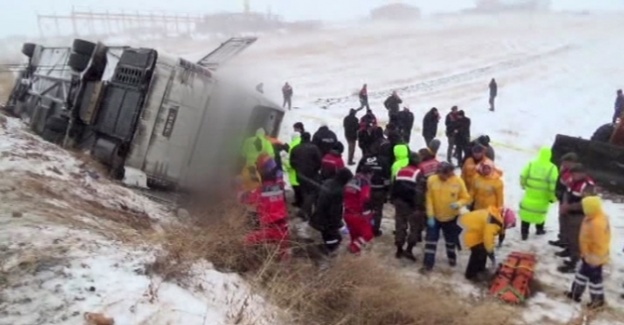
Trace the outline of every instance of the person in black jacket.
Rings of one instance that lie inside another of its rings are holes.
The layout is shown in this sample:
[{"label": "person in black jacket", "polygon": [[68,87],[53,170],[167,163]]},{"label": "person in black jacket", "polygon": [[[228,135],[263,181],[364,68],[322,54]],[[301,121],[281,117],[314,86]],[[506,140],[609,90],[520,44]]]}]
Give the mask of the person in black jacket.
[{"label": "person in black jacket", "polygon": [[394,92],[384,101],[384,105],[385,107],[388,111],[389,122],[395,122],[398,113],[400,109],[400,105],[402,102],[402,100],[398,95],[396,91],[392,91]]},{"label": "person in black jacket", "polygon": [[494,78],[493,77],[489,85],[489,99],[490,111],[494,111],[495,109],[495,99],[497,96],[497,91],[498,87],[496,82]]},{"label": "person in black jacket", "polygon": [[404,140],[409,144],[411,137],[411,133],[413,126],[414,120],[414,116],[412,112],[406,106],[402,111],[398,113],[398,124],[399,130]]},{"label": "person in black jacket", "polygon": [[373,211],[373,222],[374,220],[373,231],[374,235],[378,237],[382,235],[382,231],[380,230],[384,203],[386,202],[390,185],[391,173],[391,167],[389,159],[377,151],[374,147],[370,154],[363,157],[359,162],[356,172],[360,173],[365,166],[369,168],[373,171],[373,175],[371,179],[371,203]]},{"label": "person in black jacket", "polygon": [[299,216],[304,220],[308,220],[311,214],[313,205],[317,190],[315,184],[318,180],[322,161],[322,156],[319,148],[310,141],[311,136],[308,132],[304,132],[301,136],[301,144],[295,147],[292,151],[290,160],[291,166],[297,173],[303,198],[303,201]]},{"label": "person in black jacket", "polygon": [[[426,215],[425,211],[426,179],[423,173],[418,167],[420,163],[420,156],[415,153],[411,153],[409,161],[409,165],[399,171],[392,185],[391,200],[395,207],[395,243],[397,248],[396,257],[399,258],[405,257],[411,260],[416,261],[413,251],[414,246],[422,240],[422,233],[424,228]],[[407,243],[407,249],[404,250],[405,243]]]},{"label": "person in black jacket", "polygon": [[319,195],[316,201],[314,212],[309,222],[311,227],[321,232],[323,240],[323,251],[327,254],[334,252],[339,246],[342,240],[340,229],[344,226],[343,219],[343,191],[344,187],[351,179],[353,175],[349,169],[343,168],[338,171],[334,177],[325,181],[322,185],[319,191]]},{"label": "person in black jacket", "polygon": [[447,157],[447,162],[452,163],[452,158],[455,147],[455,141],[457,132],[457,120],[459,119],[458,112],[458,106],[453,106],[450,113],[446,117],[445,121],[446,131],[446,135],[448,140]]},{"label": "person in black jacket", "polygon": [[348,165],[355,165],[354,159],[354,155],[358,134],[359,125],[359,121],[356,115],[357,110],[353,109],[350,109],[349,115],[346,116],[343,121],[343,125],[345,138],[348,144]]},{"label": "person in black jacket", "polygon": [[422,134],[425,141],[425,146],[428,146],[431,141],[436,137],[438,125],[440,117],[438,109],[434,107],[429,110],[429,112],[424,116],[423,121]]},{"label": "person in black jacket", "polygon": [[369,153],[370,147],[375,140],[375,138],[373,134],[375,127],[369,124],[362,128],[358,131],[358,144],[362,152],[362,156],[363,156]]},{"label": "person in black jacket", "polygon": [[465,152],[464,161],[469,157],[471,156],[472,152],[472,148],[476,146],[477,144],[483,146],[485,149],[485,156],[490,159],[490,160],[495,161],[495,153],[494,149],[490,144],[490,137],[487,135],[481,135],[476,139],[470,142],[466,148]]},{"label": "person in black jacket", "polygon": [[328,153],[333,147],[337,141],[337,137],[335,133],[329,129],[327,125],[323,125],[314,134],[312,139],[312,143],[316,145],[320,150],[323,156]]},{"label": "person in black jacket", "polygon": [[462,165],[467,146],[470,142],[470,132],[471,122],[469,118],[465,116],[465,112],[461,109],[458,113],[457,127],[457,131],[455,134],[456,156],[458,161],[458,165]]}]

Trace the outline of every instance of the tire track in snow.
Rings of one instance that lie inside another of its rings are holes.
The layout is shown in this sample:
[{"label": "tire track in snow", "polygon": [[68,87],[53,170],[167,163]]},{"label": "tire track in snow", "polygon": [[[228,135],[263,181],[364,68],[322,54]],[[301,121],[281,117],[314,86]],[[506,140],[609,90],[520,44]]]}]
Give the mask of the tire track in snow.
[{"label": "tire track in snow", "polygon": [[[483,76],[490,75],[494,72],[511,69],[527,65],[546,58],[552,56],[569,51],[577,47],[574,45],[568,44],[537,54],[504,61],[459,73],[435,79],[429,80],[406,86],[381,91],[369,92],[369,101],[376,99],[383,99],[388,96],[394,91],[400,93],[402,97],[408,97],[413,94],[418,92],[427,93],[446,86],[472,80]],[[314,103],[326,109],[336,105],[352,102],[358,96],[349,95],[348,96],[324,98],[317,99]]]}]

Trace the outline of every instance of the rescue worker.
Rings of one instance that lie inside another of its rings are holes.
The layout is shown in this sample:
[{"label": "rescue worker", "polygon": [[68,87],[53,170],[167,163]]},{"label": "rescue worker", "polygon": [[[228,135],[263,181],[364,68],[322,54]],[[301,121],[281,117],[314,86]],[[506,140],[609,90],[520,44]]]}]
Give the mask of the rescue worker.
[{"label": "rescue worker", "polygon": [[586,216],[582,224],[580,234],[580,247],[582,259],[582,263],[576,274],[575,278],[570,291],[566,293],[567,297],[579,303],[586,287],[589,285],[590,301],[587,306],[591,309],[595,309],[605,306],[605,301],[603,279],[603,267],[609,260],[610,251],[611,231],[608,218],[603,210],[601,199],[595,195],[583,198],[582,203],[583,212]]},{"label": "rescue worker", "polygon": [[469,192],[472,190],[473,183],[477,175],[477,166],[484,162],[492,162],[485,155],[485,148],[479,144],[476,144],[472,149],[472,156],[468,157],[462,166],[461,176]]},{"label": "rescue worker", "polygon": [[410,152],[408,145],[404,144],[396,144],[393,149],[394,162],[391,168],[392,179],[394,179],[398,173],[400,169],[404,168],[409,164]]},{"label": "rescue worker", "polygon": [[303,198],[301,190],[300,185],[297,178],[297,171],[293,168],[291,163],[292,157],[292,153],[297,146],[301,143],[301,133],[295,131],[292,135],[288,153],[286,159],[281,159],[283,160],[285,169],[288,175],[289,182],[294,192],[294,201],[293,205],[300,208],[303,201]]},{"label": "rescue worker", "polygon": [[311,143],[311,137],[308,132],[304,132],[301,137],[301,142],[297,147],[293,149],[291,157],[291,167],[295,169],[297,173],[297,179],[301,188],[303,201],[299,215],[304,221],[309,219],[311,214],[314,201],[316,197],[317,189],[314,182],[318,182],[319,171],[321,166],[322,158],[321,153],[317,146]]},{"label": "rescue worker", "polygon": [[491,206],[502,208],[504,205],[504,185],[500,174],[496,169],[493,162],[487,160],[480,163],[477,167],[477,175],[474,180],[469,193],[473,201],[471,208],[471,210],[478,210],[485,209]]},{"label": "rescue worker", "polygon": [[284,189],[281,182],[282,175],[275,162],[275,160],[268,155],[263,153],[258,157],[257,164],[257,169],[261,178],[261,186],[250,195],[254,197],[251,201],[256,203],[256,210],[258,229],[252,231],[246,235],[244,241],[246,245],[277,244],[280,258],[284,259],[288,257],[289,242],[290,241],[287,220],[288,214],[285,200]]},{"label": "rescue worker", "polygon": [[461,166],[464,159],[465,152],[467,147],[470,142],[470,136],[471,120],[466,116],[464,111],[460,110],[458,113],[457,128],[457,132],[455,135],[455,140],[456,150],[455,152],[457,157],[458,163]]},{"label": "rescue worker", "polygon": [[243,154],[245,158],[245,166],[254,168],[257,160],[260,154],[264,153],[268,154],[272,158],[276,157],[272,143],[267,139],[265,130],[262,128],[258,128],[254,136],[248,138],[244,141],[243,148]]},{"label": "rescue worker", "polygon": [[341,168],[333,177],[323,182],[315,205],[315,209],[309,223],[311,227],[321,232],[323,243],[323,250],[326,254],[330,254],[336,251],[342,240],[342,236],[340,230],[344,225],[343,220],[343,191],[344,187],[351,179],[353,175],[349,169]]},{"label": "rescue worker", "polygon": [[[561,157],[561,162],[559,168],[559,175],[555,190],[557,199],[560,205],[563,203],[563,197],[565,192],[567,188],[565,181],[569,179],[567,176],[571,167],[579,161],[579,158],[577,154],[573,152],[565,154]],[[549,244],[558,247],[562,248],[566,248],[567,246],[566,238],[564,238],[564,231],[562,231],[565,224],[564,219],[565,215],[561,213],[561,208],[559,205],[559,216],[558,220],[559,226],[559,230],[558,239],[555,241],[549,241]]]},{"label": "rescue worker", "polygon": [[466,156],[464,160],[464,161],[470,157],[472,152],[472,150],[476,145],[480,145],[484,147],[485,149],[485,157],[489,158],[490,160],[495,161],[495,153],[494,149],[491,145],[490,143],[491,141],[489,136],[487,135],[481,135],[476,139],[470,142],[466,149]]},{"label": "rescue worker", "polygon": [[419,150],[419,155],[421,159],[421,162],[418,167],[422,171],[423,175],[427,178],[436,173],[438,169],[440,162],[436,158],[435,153],[440,144],[439,140],[433,139],[430,143],[430,147],[424,148]]},{"label": "rescue worker", "polygon": [[337,137],[335,133],[329,129],[327,125],[322,125],[315,133],[312,138],[312,143],[316,145],[321,152],[323,156],[327,154],[334,146],[338,141]]},{"label": "rescue worker", "polygon": [[[413,249],[417,243],[422,241],[422,233],[425,223],[426,216],[425,207],[426,177],[418,167],[420,163],[420,158],[418,154],[414,153],[409,156],[409,165],[399,170],[393,183],[391,197],[392,202],[395,207],[395,243],[397,250],[395,255],[397,259],[404,257],[415,262],[416,258],[413,253]],[[408,247],[404,250],[406,242]]]},{"label": "rescue worker", "polygon": [[420,271],[425,273],[431,271],[434,265],[437,245],[440,235],[440,231],[442,231],[446,242],[446,248],[448,260],[450,266],[455,267],[457,260],[455,247],[459,246],[457,219],[460,213],[460,209],[468,204],[471,200],[464,183],[462,179],[454,174],[454,168],[449,162],[441,162],[437,173],[429,177],[427,181],[426,206],[427,220],[427,228],[426,232],[424,266]]},{"label": "rescue worker", "polygon": [[365,107],[368,109],[366,110],[370,110],[370,105],[369,107],[368,99],[367,84],[364,84],[359,92],[358,96],[360,101],[360,108],[358,109],[361,109]]},{"label": "rescue worker", "polygon": [[414,119],[414,114],[410,111],[408,107],[404,107],[404,109],[398,113],[398,125],[401,136],[402,134],[403,140],[407,143],[409,143],[411,138],[411,132],[413,127]]},{"label": "rescue worker", "polygon": [[461,246],[470,249],[471,253],[465,273],[465,278],[472,281],[486,280],[486,277],[479,278],[485,275],[487,259],[492,260],[492,265],[496,266],[495,249],[495,240],[498,235],[500,244],[501,240],[500,237],[504,236],[505,230],[514,227],[516,223],[516,214],[510,209],[499,207],[491,206],[485,209],[479,209],[461,216],[458,223],[461,230],[460,236]]},{"label": "rescue worker", "polygon": [[391,95],[384,101],[384,106],[388,111],[388,117],[389,123],[391,123],[396,122],[397,114],[398,114],[400,109],[400,105],[402,102],[402,100],[398,95],[396,91],[393,91]]},{"label": "rescue worker", "polygon": [[425,145],[429,145],[430,141],[436,137],[438,125],[440,118],[438,110],[434,107],[429,110],[429,112],[425,114],[423,118],[422,135],[425,141]]},{"label": "rescue worker", "polygon": [[293,109],[292,108],[292,103],[293,89],[290,84],[287,81],[282,88],[283,100],[283,107],[284,109],[287,105],[289,110]]},{"label": "rescue worker", "polygon": [[495,98],[497,97],[497,93],[498,87],[496,82],[494,78],[493,77],[489,85],[489,99],[490,111],[494,111],[495,109]]},{"label": "rescue worker", "polygon": [[296,132],[300,132],[298,133],[303,134],[305,131],[306,133],[304,125],[302,122],[295,122],[293,126],[293,131]]},{"label": "rescue worker", "polygon": [[544,225],[550,204],[556,200],[555,189],[559,173],[557,167],[551,162],[552,152],[547,146],[540,149],[539,155],[525,166],[521,172],[520,181],[520,185],[525,192],[523,198],[520,203],[520,209],[519,213],[522,221],[521,232],[522,240],[528,239],[530,225],[535,224],[537,229],[536,234],[541,235],[545,234]]},{"label": "rescue worker", "polygon": [[457,122],[459,118],[458,113],[458,106],[453,106],[450,113],[447,114],[445,120],[446,132],[445,132],[448,140],[447,157],[447,162],[452,163],[453,152],[455,148],[455,140],[457,132],[458,132],[457,127],[458,127]]},{"label": "rescue worker", "polygon": [[364,167],[369,168],[372,170],[373,175],[371,179],[371,205],[373,212],[373,233],[376,238],[382,235],[381,224],[384,204],[387,198],[390,185],[391,173],[391,168],[388,158],[378,152],[373,150],[370,154],[363,157],[360,161],[356,170],[357,173],[361,173]]},{"label": "rescue worker", "polygon": [[556,254],[559,257],[568,257],[571,259],[557,269],[563,273],[574,273],[577,265],[581,257],[581,253],[579,243],[579,233],[585,216],[583,212],[582,199],[587,196],[595,195],[595,183],[587,174],[583,166],[577,163],[570,168],[568,173],[564,175],[566,187],[559,213],[563,214],[562,218],[563,224],[562,231],[568,245],[565,250]]},{"label": "rescue worker", "polygon": [[333,147],[327,154],[323,156],[321,164],[320,175],[321,182],[331,178],[335,175],[337,171],[346,167],[342,158],[342,154],[344,150],[344,147],[341,142],[336,142]]},{"label": "rescue worker", "polygon": [[344,188],[344,219],[347,225],[351,239],[349,249],[350,253],[359,254],[374,238],[372,223],[371,194],[371,187],[370,180],[373,174],[372,169],[367,166],[363,166],[360,170],[347,184]]},{"label": "rescue worker", "polygon": [[359,123],[357,116],[357,110],[353,109],[350,109],[349,114],[344,118],[343,123],[344,135],[348,145],[348,165],[355,165],[354,158],[355,148],[357,140],[358,135]]}]

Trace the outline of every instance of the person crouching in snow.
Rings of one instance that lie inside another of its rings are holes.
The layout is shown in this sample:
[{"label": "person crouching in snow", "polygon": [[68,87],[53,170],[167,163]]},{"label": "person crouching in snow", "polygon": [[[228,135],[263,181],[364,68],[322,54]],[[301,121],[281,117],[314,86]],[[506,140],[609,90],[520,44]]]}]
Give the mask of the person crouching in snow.
[{"label": "person crouching in snow", "polygon": [[245,244],[251,246],[266,244],[277,244],[280,258],[285,258],[288,256],[289,240],[290,242],[287,219],[288,215],[284,192],[283,183],[281,180],[283,175],[277,166],[274,159],[265,154],[261,154],[258,158],[256,166],[261,179],[261,184],[259,188],[253,191],[249,196],[253,199],[246,201],[256,205],[256,210],[258,229],[252,231],[245,236]]},{"label": "person crouching in snow", "polygon": [[494,253],[495,247],[495,237],[499,236],[499,243],[501,243],[505,230],[514,227],[516,222],[516,214],[510,209],[491,206],[486,209],[479,209],[461,216],[458,223],[461,229],[460,238],[463,247],[470,249],[471,253],[465,274],[466,280],[475,281],[486,280],[486,266],[488,257],[496,267],[496,261]]},{"label": "person crouching in snow", "polygon": [[546,146],[540,149],[539,155],[523,168],[520,178],[520,185],[525,192],[521,202],[519,214],[522,221],[521,228],[521,232],[522,240],[528,240],[529,229],[531,224],[536,224],[536,235],[545,235],[544,225],[550,204],[556,201],[555,189],[559,173],[558,168],[551,162],[552,150]]},{"label": "person crouching in snow", "polygon": [[339,246],[342,240],[340,229],[344,226],[343,221],[343,190],[345,185],[352,179],[353,175],[349,169],[343,168],[338,170],[333,177],[323,182],[316,203],[315,210],[311,218],[309,223],[311,227],[321,232],[323,243],[323,252],[328,255],[334,253]]},{"label": "person crouching in snow", "polygon": [[[395,208],[395,244],[397,248],[396,258],[400,258],[404,257],[413,261],[417,261],[413,253],[413,248],[417,243],[422,241],[422,232],[424,227],[426,215],[425,210],[425,202],[426,180],[423,172],[417,167],[420,163],[420,157],[417,153],[412,153],[409,160],[409,164],[398,172],[392,186],[391,198]],[[403,249],[407,241],[407,250]]]},{"label": "person crouching in snow", "polygon": [[359,171],[347,184],[344,189],[344,219],[347,225],[351,239],[349,247],[350,252],[356,254],[360,253],[365,246],[374,238],[372,220],[371,191],[371,179],[374,171],[368,166],[362,166]]},{"label": "person crouching in snow", "polygon": [[420,272],[426,272],[431,271],[434,265],[437,245],[440,235],[442,230],[446,243],[447,257],[451,266],[456,266],[456,247],[459,245],[457,219],[460,213],[460,208],[467,205],[471,200],[464,183],[462,179],[454,174],[454,169],[453,165],[447,162],[440,162],[438,173],[429,177],[427,181],[426,206],[427,220],[427,226],[425,248],[424,266]]},{"label": "person crouching in snow", "polygon": [[328,153],[324,155],[321,162],[321,166],[320,173],[321,181],[327,180],[335,176],[338,170],[345,168],[345,164],[342,158],[342,154],[344,150],[344,145],[340,142],[336,142]]},{"label": "person crouching in snow", "polygon": [[582,205],[583,211],[586,216],[582,223],[580,235],[580,246],[582,259],[582,263],[576,274],[575,278],[570,291],[566,293],[567,297],[579,303],[585,290],[589,284],[590,302],[587,306],[591,309],[595,309],[604,306],[605,302],[602,268],[609,261],[611,234],[609,222],[608,218],[602,208],[602,203],[600,198],[596,196],[589,196],[582,199]]},{"label": "person crouching in snow", "polygon": [[491,206],[499,208],[504,207],[504,194],[503,181],[499,173],[495,168],[494,164],[489,160],[485,160],[477,166],[477,175],[469,192],[472,199],[473,199],[472,210],[476,210],[485,209]]}]

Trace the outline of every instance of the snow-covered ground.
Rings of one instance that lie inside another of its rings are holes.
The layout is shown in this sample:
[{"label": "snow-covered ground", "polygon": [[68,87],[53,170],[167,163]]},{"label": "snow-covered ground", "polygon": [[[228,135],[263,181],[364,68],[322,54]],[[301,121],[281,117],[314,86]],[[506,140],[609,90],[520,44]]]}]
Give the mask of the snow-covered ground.
[{"label": "snow-covered ground", "polygon": [[[420,119],[434,105],[445,115],[456,104],[472,118],[472,134],[488,133],[493,141],[499,167],[505,171],[507,205],[516,207],[522,195],[518,182],[519,171],[541,146],[551,146],[556,133],[587,137],[611,118],[615,90],[622,87],[624,40],[616,34],[624,27],[622,16],[504,15],[498,16],[442,16],[408,24],[348,25],[305,34],[266,35],[221,72],[245,78],[248,85],[264,82],[267,95],[280,102],[280,87],[286,80],[294,86],[294,109],[284,119],[281,139],[289,139],[293,122],[302,121],[312,133],[325,122],[342,138],[342,120],[349,108],[359,105],[354,94],[363,83],[368,83],[372,109],[383,123],[387,117],[381,101],[395,89],[417,117],[410,147],[421,148]],[[230,324],[247,300],[246,317],[256,324],[275,323],[274,313],[238,276],[219,273],[209,268],[194,277],[204,290],[164,283],[143,274],[144,265],[154,259],[154,251],[136,234],[158,231],[159,224],[173,219],[167,210],[101,177],[96,169],[20,130],[19,122],[10,119],[0,131],[0,259],[3,272],[23,269],[21,278],[0,279],[14,284],[0,296],[0,324],[81,324],[83,312],[103,312],[122,324]],[[539,259],[536,277],[544,288],[523,309],[526,323],[577,322],[582,308],[567,301],[562,295],[574,276],[557,274],[556,268],[559,262],[547,241],[556,237],[557,210],[553,205],[547,224],[548,236],[520,241],[519,229],[511,231],[502,250],[498,252],[499,260],[511,251],[535,252]],[[385,235],[379,239],[374,252],[415,284],[427,281],[469,296],[483,296],[482,290],[467,283],[462,276],[468,253],[463,252],[457,269],[448,268],[443,253],[432,277],[425,279],[416,271],[421,266],[397,261],[392,256],[392,210],[389,206],[384,221]],[[612,262],[606,270],[607,299],[612,307],[591,324],[624,324],[621,312],[624,302],[619,297],[624,281],[624,205],[606,202],[613,232]],[[496,113],[487,110],[487,84],[493,76],[500,83]],[[186,43],[180,54],[206,52],[206,44],[199,41],[196,48]],[[443,137],[443,124],[438,133]]]},{"label": "snow-covered ground", "polygon": [[[294,88],[294,106],[299,108],[289,113],[283,123],[281,138],[289,139],[293,122],[302,121],[312,133],[325,122],[342,138],[342,120],[349,108],[360,106],[355,94],[364,82],[368,84],[371,107],[382,122],[388,118],[381,102],[395,89],[417,117],[411,143],[412,149],[424,146],[420,133],[421,117],[434,105],[444,115],[456,104],[472,119],[472,135],[487,134],[493,139],[498,165],[505,171],[506,201],[509,207],[517,207],[522,194],[518,181],[520,169],[536,154],[540,146],[551,146],[557,133],[586,137],[611,118],[616,89],[623,87],[624,68],[620,55],[624,50],[624,40],[613,33],[624,27],[624,20],[616,16],[577,16],[533,15],[487,17],[448,16],[411,24],[352,26],[299,37],[264,37],[244,53],[230,69],[234,73],[245,68],[250,84],[265,81],[265,92],[279,102],[281,85],[287,80]],[[519,228],[511,232],[498,255],[500,259],[512,251],[534,252],[539,256],[536,277],[545,289],[531,299],[524,315],[530,324],[549,321],[568,322],[579,316],[582,308],[567,301],[562,294],[572,282],[573,275],[560,275],[556,269],[561,261],[554,256],[556,249],[546,243],[557,235],[557,208],[552,206],[547,223],[548,235],[540,238],[533,235],[525,242],[520,241]],[[624,205],[606,201],[606,210],[610,216],[613,235],[611,264],[605,269],[607,298],[613,308],[610,314],[601,316],[605,324],[624,323],[620,310],[624,303],[619,297],[624,281]],[[427,280],[451,286],[468,295],[481,296],[481,290],[467,283],[462,276],[468,253],[464,251],[456,271],[448,268],[443,254],[439,254],[438,274]],[[380,255],[392,256],[392,208],[384,216],[385,233],[376,249]],[[496,113],[487,111],[488,82],[495,77],[500,85]],[[417,281],[426,281],[417,272],[418,266],[406,265],[389,258],[387,262]],[[443,138],[442,122],[437,133]],[[444,144],[439,153],[447,152]]]},{"label": "snow-covered ground", "polygon": [[167,209],[109,180],[101,174],[98,168],[59,148],[45,142],[25,131],[20,121],[0,115],[0,222],[0,325],[66,324],[84,324],[84,312],[96,312],[114,318],[116,325],[155,324],[279,324],[276,312],[263,298],[253,293],[249,285],[238,275],[217,272],[208,262],[198,263],[184,286],[162,281],[159,277],[148,272],[158,251],[147,239],[160,231],[160,225],[177,221]]}]

